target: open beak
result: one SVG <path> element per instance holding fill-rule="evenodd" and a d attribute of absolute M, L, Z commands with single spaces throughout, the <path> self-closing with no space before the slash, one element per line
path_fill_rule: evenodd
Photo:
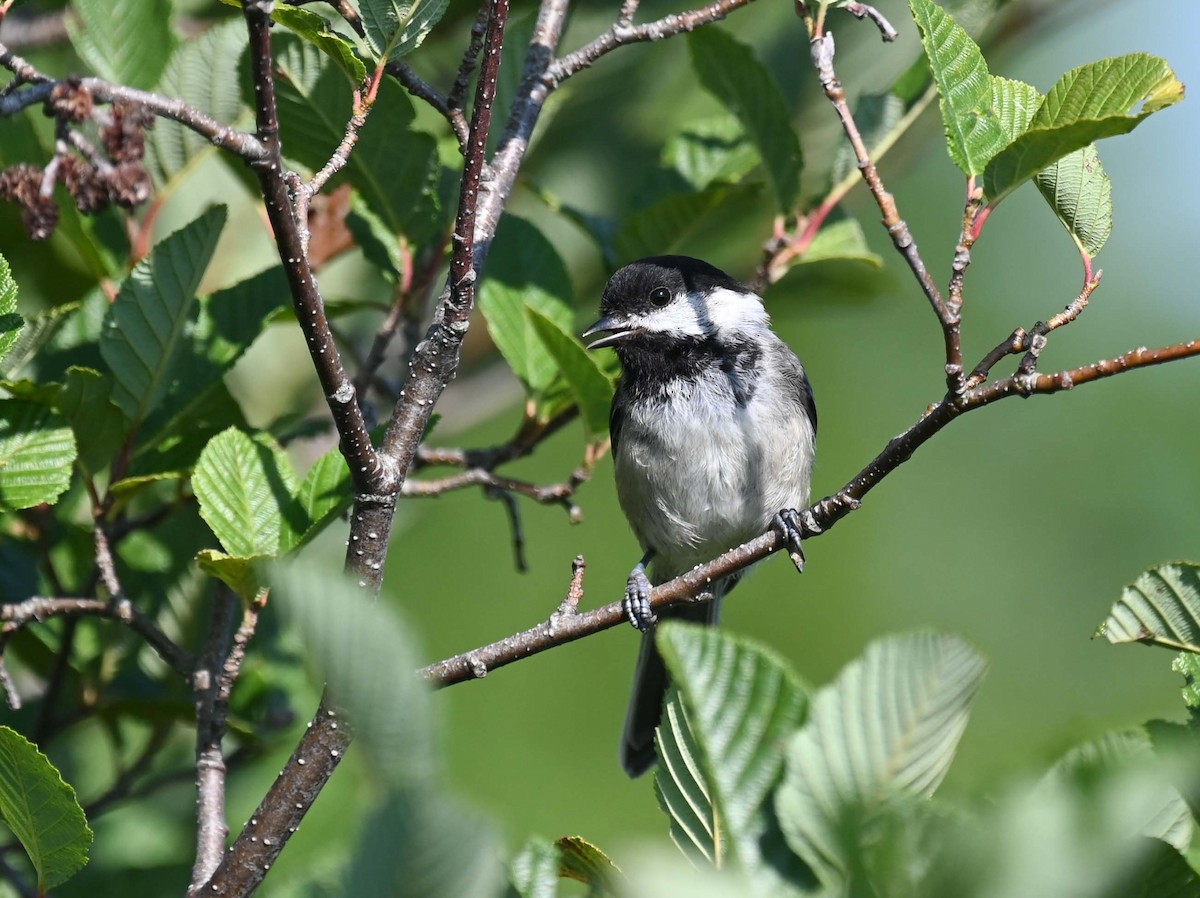
<path fill-rule="evenodd" d="M 618 316 L 606 316 L 593 324 L 581 335 L 585 338 L 598 334 L 607 334 L 587 344 L 586 348 L 590 350 L 613 346 L 632 334 L 636 333 L 638 329 L 625 320 Z"/>

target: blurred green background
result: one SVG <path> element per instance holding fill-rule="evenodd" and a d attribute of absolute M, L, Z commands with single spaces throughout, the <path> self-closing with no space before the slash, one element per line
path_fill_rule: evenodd
<path fill-rule="evenodd" d="M 1200 363 L 1190 361 L 1103 381 L 1065 395 L 1008 401 L 958 420 L 869 495 L 862 510 L 807 546 L 809 566 L 800 578 L 784 560 L 771 558 L 727 602 L 725 626 L 772 645 L 812 684 L 822 684 L 880 634 L 921 627 L 961 633 L 990 657 L 991 669 L 943 795 L 975 799 L 1043 767 L 1078 740 L 1158 716 L 1182 717 L 1170 653 L 1113 647 L 1089 638 L 1124 584 L 1158 561 L 1200 557 L 1197 395 Z M 616 763 L 616 749 L 638 637 L 625 627 L 538 656 L 437 695 L 447 779 L 515 846 L 528 835 L 582 834 L 619 860 L 637 841 L 668 839 L 649 779 L 629 782 Z M 418 633 L 430 662 L 499 639 L 544 619 L 563 597 L 575 554 L 587 558 L 586 606 L 616 601 L 639 550 L 618 509 L 607 458 L 577 496 L 586 518 L 573 527 L 559 509 L 522 503 L 529 573 L 516 573 L 504 508 L 472 491 L 403 505 L 391 550 L 387 594 Z M 847 205 L 860 218 L 885 270 L 816 265 L 788 277 L 766 295 L 776 328 L 806 360 L 822 421 L 814 496 L 837 490 L 944 391 L 940 334 L 929 308 L 881 230 L 870 198 L 857 187 Z M 1099 261 L 1106 277 L 1080 321 L 1051 336 L 1042 369 L 1075 366 L 1131 348 L 1190 340 L 1200 332 L 1193 262 L 1200 188 L 1188 161 L 1200 139 L 1200 113 L 1193 98 L 1100 148 L 1114 185 L 1117 226 Z M 718 109 L 696 86 L 682 40 L 618 51 L 568 83 L 522 177 L 587 211 L 617 216 L 637 206 L 643 177 L 682 122 Z M 1083 276 L 1072 244 L 1035 190 L 1026 186 L 990 219 L 968 275 L 963 340 L 971 363 L 1014 329 L 1051 316 L 1077 294 Z M 1141 50 L 1165 56 L 1184 83 L 1200 83 L 1200 7 L 1190 0 L 1062 3 L 989 53 L 991 71 L 1048 88 L 1064 70 L 1103 56 Z M 939 283 L 945 282 L 960 221 L 963 181 L 944 153 L 936 113 L 929 112 L 880 168 Z M 796 107 L 815 195 L 837 132 L 808 63 L 802 27 L 788 3 L 760 0 L 722 25 L 754 45 Z M 103 870 L 136 840 L 135 865 L 149 869 L 190 855 L 192 788 L 185 784 L 99 820 L 96 861 L 73 894 L 104 894 Z M 478 328 L 468 371 L 447 391 L 435 442 L 476 447 L 508 438 L 520 420 L 519 386 L 486 348 Z M 266 894 L 283 894 L 298 877 L 340 859 L 373 793 L 371 777 L 353 751 L 267 882 Z M 210 162 L 166 206 L 159 226 L 164 234 L 217 197 L 241 210 L 224 240 L 239 248 L 228 268 L 208 275 L 215 287 L 269 264 L 272 250 L 247 196 L 222 166 Z M 236 388 L 257 424 L 316 400 L 297 336 L 276 328 L 238 367 Z M 883 47 L 870 27 L 838 14 L 839 73 L 850 94 L 882 89 L 917 56 L 918 43 L 902 0 L 877 4 L 903 31 L 898 44 Z M 540 222 L 570 264 L 581 326 L 591 321 L 606 273 L 588 238 L 523 193 L 510 209 Z M 75 298 L 54 265 L 71 265 L 60 243 L 34 249 L 16 235 L 15 214 L 2 211 L 0 233 L 29 307 Z M 771 223 L 761 205 L 683 249 L 749 277 Z M 458 2 L 413 62 L 424 75 L 446 84 L 474 10 Z M 575 424 L 505 473 L 545 483 L 564 479 L 579 462 L 583 435 Z M 285 739 L 279 753 L 233 776 L 229 804 L 234 829 L 249 815 L 293 743 Z M 328 295 L 384 297 L 384 286 L 351 257 L 332 266 L 322 280 Z M 607 26 L 614 6 L 585 2 L 573 17 L 564 45 L 573 49 Z M 339 529 L 311 549 L 338 564 L 345 535 Z M 648 1 L 639 17 L 663 15 L 671 6 Z M 71 767 L 88 768 L 87 746 L 80 742 Z M 311 690 L 295 702 L 301 716 L 316 703 Z"/>

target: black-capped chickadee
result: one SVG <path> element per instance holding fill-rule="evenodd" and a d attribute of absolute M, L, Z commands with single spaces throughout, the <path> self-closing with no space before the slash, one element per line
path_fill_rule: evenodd
<path fill-rule="evenodd" d="M 703 261 L 683 256 L 660 256 L 639 260 L 618 270 L 608 282 L 601 299 L 601 318 L 583 336 L 605 334 L 588 348 L 613 347 L 623 366 L 609 420 L 619 502 L 645 553 L 629 577 L 623 606 L 631 622 L 644 632 L 621 748 L 621 763 L 630 777 L 642 774 L 655 762 L 654 737 L 667 684 L 667 674 L 652 640 L 655 617 L 648 604 L 651 583 L 663 583 L 775 526 L 799 567 L 802 557 L 795 511 L 808 502 L 817 420 L 811 388 L 799 358 L 771 329 L 761 298 L 738 281 Z M 739 581 L 740 571 L 711 585 L 712 601 L 670 609 L 670 616 L 715 624 L 721 599 Z"/>

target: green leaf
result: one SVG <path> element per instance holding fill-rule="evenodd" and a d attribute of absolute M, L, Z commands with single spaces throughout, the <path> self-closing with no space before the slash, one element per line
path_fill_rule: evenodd
<path fill-rule="evenodd" d="M 992 206 L 996 205 L 1019 185 L 1058 160 L 1102 138 L 1130 132 L 1152 113 L 1178 102 L 1183 97 L 1183 86 L 1163 59 L 1143 53 L 1134 53 L 1081 66 L 1064 74 L 1046 96 L 1025 131 L 988 162 L 984 176 L 984 190 Z"/>
<path fill-rule="evenodd" d="M 1091 144 L 1062 158 L 1036 175 L 1035 184 L 1081 251 L 1090 257 L 1095 256 L 1104 246 L 1111 233 L 1113 225 L 1113 206 L 1111 181 L 1102 166 L 1096 145 Z"/>
<path fill-rule="evenodd" d="M 285 517 L 280 536 L 280 553 L 287 553 L 306 544 L 349 507 L 352 501 L 351 477 L 347 464 L 339 449 L 335 447 L 317 459 L 295 493 L 295 502 L 300 512 Z"/>
<path fill-rule="evenodd" d="M 990 75 L 991 95 L 991 105 L 999 121 L 1004 143 L 1009 143 L 1026 131 L 1043 99 L 1042 95 L 1034 86 L 1024 82 Z"/>
<path fill-rule="evenodd" d="M 751 184 L 733 186 L 716 182 L 703 190 L 667 197 L 626 217 L 611 241 L 618 265 L 651 255 L 672 253 L 690 242 L 697 232 L 720 218 L 728 205 L 750 195 L 756 186 Z"/>
<path fill-rule="evenodd" d="M 567 301 L 571 294 L 571 282 L 565 266 L 554 247 L 538 229 L 526 220 L 509 215 L 501 223 L 478 290 L 478 305 L 487 322 L 490 335 L 513 371 L 531 393 L 539 393 L 551 385 L 558 372 L 558 366 L 538 335 L 526 308 L 535 309 L 568 333 L 575 317 Z"/>
<path fill-rule="evenodd" d="M 67 17 L 68 31 L 73 45 L 80 56 L 100 77 L 115 83 L 150 90 L 157 86 L 174 48 L 175 38 L 171 28 L 172 4 L 169 0 L 74 0 L 73 7 L 79 18 Z"/>
<path fill-rule="evenodd" d="M 589 895 L 615 895 L 625 879 L 620 870 L 607 855 L 593 844 L 577 836 L 564 836 L 556 840 L 555 844 L 560 856 L 560 876 L 581 882 L 590 887 Z"/>
<path fill-rule="evenodd" d="M 370 47 L 380 59 L 395 60 L 417 48 L 446 11 L 448 0 L 366 0 L 360 0 L 360 10 Z"/>
<path fill-rule="evenodd" d="M 4 359 L 17 343 L 24 326 L 24 319 L 17 312 L 17 286 L 11 275 L 10 267 L 4 258 L 0 255 L 0 360 Z"/>
<path fill-rule="evenodd" d="M 182 406 L 181 414 L 167 407 L 146 422 L 140 433 L 141 439 L 136 449 L 127 477 L 142 477 L 158 475 L 185 476 L 194 468 L 201 453 L 210 440 L 230 427 L 245 430 L 250 429 L 237 403 L 222 380 L 218 378 L 208 384 L 200 396 Z"/>
<path fill-rule="evenodd" d="M 435 773 L 434 726 L 430 713 L 429 687 L 413 674 L 419 662 L 408 631 L 392 613 L 384 600 L 378 601 L 326 564 L 310 562 L 302 557 L 270 565 L 271 601 L 302 639 L 306 661 L 313 666 L 317 682 L 326 681 L 337 706 L 344 708 L 354 723 L 355 743 L 366 751 L 378 786 L 399 788 L 429 783 Z M 386 894 L 378 891 L 346 892 L 350 894 Z"/>
<path fill-rule="evenodd" d="M 37 872 L 39 894 L 66 882 L 88 863 L 88 852 L 93 836 L 73 788 L 63 781 L 59 772 L 44 754 L 20 734 L 6 726 L 0 726 L 0 814 L 25 849 Z"/>
<path fill-rule="evenodd" d="M 115 377 L 113 400 L 136 425 L 161 402 L 170 387 L 173 374 L 181 356 L 188 348 L 188 326 L 197 288 L 212 256 L 226 217 L 225 206 L 214 206 L 199 217 L 155 246 L 148 258 L 139 263 L 122 286 L 106 317 L 104 329 L 100 337 L 100 353 Z"/>
<path fill-rule="evenodd" d="M 511 862 L 509 879 L 512 888 L 507 898 L 556 898 L 558 891 L 559 869 L 559 851 L 555 845 L 541 838 L 535 837 L 526 842 L 525 846 Z"/>
<path fill-rule="evenodd" d="M 1113 606 L 1108 617 L 1096 631 L 1095 636 L 1103 636 L 1112 644 L 1136 642 L 1158 645 L 1175 650 L 1200 653 L 1200 565 L 1184 562 L 1162 564 L 1143 572 L 1132 585 L 1126 586 L 1120 598 Z"/>
<path fill-rule="evenodd" d="M 535 331 L 564 377 L 579 408 L 588 443 L 603 442 L 608 436 L 608 425 L 614 389 L 613 385 L 596 360 L 576 337 L 561 327 L 558 322 L 527 305 L 526 312 Z"/>
<path fill-rule="evenodd" d="M 759 163 L 758 155 L 745 130 L 734 115 L 726 114 L 690 122 L 685 130 L 668 143 L 664 150 L 664 162 L 696 190 L 702 190 L 717 181 L 737 182 Z"/>
<path fill-rule="evenodd" d="M 1044 779 L 1068 786 L 1077 785 L 1081 793 L 1090 784 L 1121 769 L 1147 768 L 1153 765 L 1155 758 L 1150 739 L 1143 729 L 1110 732 L 1098 738 L 1073 747 L 1051 767 Z M 1131 832 L 1163 840 L 1181 850 L 1187 850 L 1192 840 L 1194 826 L 1188 806 L 1176 788 L 1162 781 L 1141 808 L 1141 818 L 1127 820 Z"/>
<path fill-rule="evenodd" d="M 864 263 L 878 269 L 883 268 L 883 262 L 880 256 L 869 249 L 861 225 L 856 219 L 835 213 L 831 215 L 815 236 L 799 261 L 803 264 L 831 260 L 850 260 Z"/>
<path fill-rule="evenodd" d="M 280 308 L 290 308 L 291 295 L 282 266 L 276 265 L 200 300 L 200 310 L 194 335 L 195 357 L 206 359 L 210 366 L 208 370 L 190 375 L 207 380 L 217 379 L 232 368 L 263 330 L 267 322 Z"/>
<path fill-rule="evenodd" d="M 75 439 L 71 429 L 62 418 L 44 405 L 23 400 L 0 400 L 0 510 L 27 508 L 44 503 L 52 503 L 69 487 L 72 467 L 76 457 Z"/>
<path fill-rule="evenodd" d="M 723 834 L 720 830 L 701 756 L 686 710 L 677 689 L 670 687 L 665 698 L 662 716 L 656 732 L 656 751 L 658 759 L 654 781 L 656 798 L 670 820 L 670 835 L 677 847 L 696 865 L 715 865 L 720 854 Z"/>
<path fill-rule="evenodd" d="M 1200 656 L 1191 652 L 1181 652 L 1172 663 L 1172 670 L 1185 678 L 1185 686 L 1181 692 L 1185 704 L 1193 718 L 1200 714 Z M 1200 813 L 1200 802 L 1198 802 L 1198 813 Z"/>
<path fill-rule="evenodd" d="M 802 160 L 800 145 L 791 123 L 791 114 L 776 83 L 755 57 L 751 48 L 718 29 L 710 27 L 690 32 L 687 39 L 692 63 L 702 86 L 738 118 L 759 153 L 774 193 L 779 211 L 785 214 L 791 212 L 797 200 Z"/>
<path fill-rule="evenodd" d="M 198 36 L 185 41 L 172 55 L 160 83 L 159 92 L 166 96 L 177 98 L 221 121 L 234 125 L 244 111 L 236 61 L 244 52 L 247 41 L 245 24 L 240 18 L 213 25 Z M 217 149 L 212 142 L 201 135 L 169 119 L 159 119 L 147 136 L 147 164 L 161 190 L 169 190 L 172 183 Z"/>
<path fill-rule="evenodd" d="M 359 194 L 355 194 L 351 207 L 345 218 L 345 223 L 367 262 L 375 266 L 391 284 L 399 283 L 404 263 L 397 237 L 365 203 Z"/>
<path fill-rule="evenodd" d="M 808 722 L 788 744 L 785 777 L 776 794 L 776 810 L 788 844 L 830 886 L 845 878 L 852 849 L 845 841 L 858 838 L 860 819 L 895 798 L 930 796 L 945 775 L 967 721 L 969 707 L 981 681 L 985 664 L 977 652 L 956 637 L 922 633 L 884 638 L 871 644 L 862 657 L 845 666 L 834 683 L 822 689 L 815 698 Z"/>
<path fill-rule="evenodd" d="M 966 32 L 939 6 L 930 0 L 909 0 L 910 9 L 921 33 L 923 47 L 938 90 L 940 108 L 946 135 L 948 152 L 955 164 L 969 176 L 979 175 L 1004 144 L 1000 122 L 991 105 L 991 82 L 986 63 L 979 48 Z"/>
<path fill-rule="evenodd" d="M 276 4 L 272 12 L 272 19 L 313 45 L 332 60 L 353 82 L 360 83 L 366 79 L 366 66 L 355 54 L 352 44 L 346 39 L 330 29 L 325 19 L 314 13 L 290 5 Z"/>
<path fill-rule="evenodd" d="M 763 854 L 774 828 L 768 799 L 783 766 L 783 747 L 802 722 L 808 700 L 800 683 L 782 660 L 764 648 L 715 629 L 678 623 L 666 623 L 659 628 L 656 641 L 686 712 L 685 719 L 691 732 L 689 775 L 675 787 L 680 791 L 696 792 L 691 773 L 699 772 L 704 792 L 712 801 L 712 812 L 721 839 L 766 894 L 785 894 L 790 891 Z M 671 786 L 659 781 L 672 778 L 672 768 L 664 761 L 655 772 L 660 793 L 665 794 Z"/>
<path fill-rule="evenodd" d="M 246 557 L 237 557 L 228 555 L 213 549 L 204 549 L 196 555 L 197 564 L 202 570 L 226 583 L 240 598 L 247 602 L 254 600 L 265 587 L 257 566 L 272 556 L 258 555 Z"/>
<path fill-rule="evenodd" d="M 295 489 L 295 476 L 285 453 L 266 437 L 253 438 L 238 430 L 230 428 L 214 437 L 201 453 L 192 478 L 192 485 L 200 506 L 200 514 L 229 554 L 236 557 L 273 556 L 278 552 L 284 511 L 290 507 Z"/>
<path fill-rule="evenodd" d="M 1110 181 L 1102 166 L 1095 145 L 1090 145 L 1067 155 L 1035 176 L 1036 185 L 1081 251 L 1093 257 L 1103 246 L 1111 232 L 1113 211 Z M 992 76 L 993 107 L 1000 118 L 1006 141 L 1011 142 L 1026 131 L 1043 100 L 1042 95 L 1032 85 Z"/>
<path fill-rule="evenodd" d="M 0 353 L 0 374 L 5 378 L 9 378 L 23 370 L 51 342 L 70 316 L 79 310 L 82 304 L 78 302 L 72 302 L 55 307 L 40 313 L 28 320 L 6 355 Z"/>
<path fill-rule="evenodd" d="M 78 451 L 78 462 L 86 474 L 93 475 L 107 468 L 123 441 L 128 430 L 128 423 L 120 409 L 111 402 L 112 383 L 110 378 L 92 369 L 73 366 L 67 370 L 67 379 L 55 400 L 55 408 L 64 418 L 73 430 Z"/>
<path fill-rule="evenodd" d="M 365 821 L 362 838 L 356 854 L 349 862 L 343 894 L 397 898 L 458 898 L 462 896 L 497 896 L 504 879 L 495 837 L 479 812 L 426 784 L 386 793 L 377 810 Z"/>

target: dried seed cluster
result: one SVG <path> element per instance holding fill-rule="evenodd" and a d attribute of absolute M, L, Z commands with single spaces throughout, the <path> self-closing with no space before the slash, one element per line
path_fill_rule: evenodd
<path fill-rule="evenodd" d="M 65 141 L 59 141 L 59 154 L 44 168 L 27 163 L 19 163 L 0 172 L 0 198 L 20 206 L 22 221 L 32 240 L 48 239 L 58 222 L 58 208 L 53 195 L 55 184 L 63 184 L 81 214 L 97 214 L 112 204 L 131 209 L 147 201 L 152 192 L 152 181 L 144 166 L 146 130 L 154 126 L 155 116 L 136 104 L 118 101 L 106 109 L 96 108 L 93 97 L 78 78 L 70 78 L 56 84 L 45 106 L 46 114 L 60 121 L 60 134 L 72 126 L 93 119 L 98 122 L 98 136 L 102 151 L 94 149 L 76 133 L 70 132 L 74 146 L 64 150 Z"/>

